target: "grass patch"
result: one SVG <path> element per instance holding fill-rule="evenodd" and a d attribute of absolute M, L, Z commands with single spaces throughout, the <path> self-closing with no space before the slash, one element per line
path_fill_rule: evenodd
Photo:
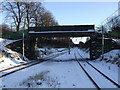
<path fill-rule="evenodd" d="M 34 87 L 38 85 L 42 85 L 42 81 L 45 81 L 46 79 L 46 74 L 50 72 L 49 71 L 45 71 L 43 72 L 42 72 L 38 74 L 34 75 L 36 76 L 31 76 L 22 82 L 20 85 L 23 85 L 29 87 Z"/>
<path fill-rule="evenodd" d="M 32 78 L 35 80 L 39 80 L 37 79 L 44 80 L 44 76 L 50 71 L 46 71 L 44 72 L 39 73 L 41 74 L 37 74 Z"/>
<path fill-rule="evenodd" d="M 118 61 L 119 58 L 117 57 L 113 59 L 115 60 L 112 61 L 113 65 L 116 61 Z"/>
<path fill-rule="evenodd" d="M 111 62 L 111 60 L 107 60 L 106 63 Z"/>
<path fill-rule="evenodd" d="M 103 58 L 103 60 L 107 60 L 107 58 Z"/>
<path fill-rule="evenodd" d="M 33 76 L 31 76 L 25 80 L 20 84 L 20 86 L 24 86 L 29 88 L 30 87 L 36 87 L 34 88 L 45 86 L 43 85 L 48 85 L 48 87 L 50 87 L 54 88 L 59 85 L 61 84 L 59 83 L 58 82 L 57 77 L 55 78 L 56 77 L 53 78 L 47 75 L 50 71 L 44 71 L 40 73 Z"/>

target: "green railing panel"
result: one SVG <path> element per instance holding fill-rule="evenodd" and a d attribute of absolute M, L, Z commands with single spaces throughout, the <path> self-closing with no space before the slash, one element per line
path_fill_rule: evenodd
<path fill-rule="evenodd" d="M 5 38 L 9 38 L 7 39 L 12 38 L 13 38 L 13 39 L 18 37 L 22 37 L 24 32 L 24 35 L 27 35 L 28 34 L 28 30 L 24 30 L 26 31 L 13 32 L 9 33 L 3 33 L 1 34 L 0 32 L 0 37 Z"/>

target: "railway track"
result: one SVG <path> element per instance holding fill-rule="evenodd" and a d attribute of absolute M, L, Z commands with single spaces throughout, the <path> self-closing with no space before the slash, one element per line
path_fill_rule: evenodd
<path fill-rule="evenodd" d="M 110 78 L 103 73 L 91 64 L 88 62 L 87 63 L 97 71 L 106 78 L 119 88 L 120 88 L 120 85 Z"/>
<path fill-rule="evenodd" d="M 35 62 L 37 61 L 33 61 L 31 62 L 30 62 L 22 64 L 15 66 L 11 67 L 1 70 L 0 71 L 1 72 L 6 71 L 12 69 L 23 66 L 23 65 L 27 65 Z"/>
<path fill-rule="evenodd" d="M 82 69 L 85 73 L 95 86 L 96 88 L 100 90 L 100 88 L 97 84 L 93 79 L 83 67 L 80 63 L 76 56 L 76 54 L 74 52 L 75 58 L 80 67 L 81 69 L 82 67 Z"/>
<path fill-rule="evenodd" d="M 84 62 L 80 62 L 77 58 L 76 56 L 76 52 L 75 54 L 75 58 L 79 65 L 83 70 L 89 78 L 93 83 L 97 89 L 104 88 L 102 87 L 107 88 L 109 88 L 107 87 L 112 88 L 120 88 L 120 85 L 111 79 L 99 70 L 91 64 L 89 62 L 85 61 L 84 61 L 85 59 L 81 56 L 79 52 L 77 50 L 78 55 L 83 59 Z"/>
<path fill-rule="evenodd" d="M 102 72 L 94 66 L 87 61 L 82 57 L 82 54 L 81 56 L 79 52 L 78 51 L 79 56 L 84 60 L 86 61 L 87 65 L 91 66 L 92 68 L 98 72 L 107 79 L 119 88 L 120 88 L 120 85 L 109 77 Z"/>
<path fill-rule="evenodd" d="M 0 71 L 1 72 L 5 71 L 19 67 L 22 67 L 20 66 L 31 64 L 39 60 L 41 60 L 45 61 L 47 59 L 48 60 L 53 58 L 62 54 L 65 54 L 67 52 L 63 53 L 61 52 L 68 50 L 66 49 L 65 49 L 60 52 L 62 53 L 56 54 L 54 57 L 52 54 L 52 56 L 39 59 L 26 63 L 15 66 L 11 67 L 1 70 Z"/>
<path fill-rule="evenodd" d="M 66 53 L 67 51 L 66 52 L 62 52 L 58 54 L 48 57 L 42 58 L 41 62 L 40 60 L 39 60 L 27 63 L 20 65 L 16 65 L 18 66 L 8 68 L 0 71 L 1 73 L 2 71 L 2 75 L 0 77 L 1 78 L 16 72 L 27 68 L 38 64 L 44 61 L 47 61 L 60 55 L 62 55 Z M 7 71 L 7 73 L 4 72 Z M 3 73 L 4 73 L 4 74 L 3 75 Z"/>

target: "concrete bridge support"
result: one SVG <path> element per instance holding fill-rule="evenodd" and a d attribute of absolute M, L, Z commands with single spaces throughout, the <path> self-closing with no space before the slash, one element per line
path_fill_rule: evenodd
<path fill-rule="evenodd" d="M 29 53 L 28 53 L 30 58 L 34 60 L 37 58 L 35 54 L 35 52 L 36 48 L 35 50 L 36 38 L 31 36 L 30 37 L 27 44 L 28 44 L 28 49 Z"/>

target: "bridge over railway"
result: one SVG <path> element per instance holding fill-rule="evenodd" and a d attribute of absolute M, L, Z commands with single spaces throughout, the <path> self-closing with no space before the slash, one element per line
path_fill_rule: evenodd
<path fill-rule="evenodd" d="M 95 45 L 93 37 L 95 36 L 95 29 L 94 25 L 71 25 L 73 26 L 69 25 L 69 26 L 68 25 L 64 26 L 49 26 L 33 27 L 29 27 L 28 31 L 29 30 L 28 34 L 29 32 L 31 42 L 34 42 L 31 40 L 36 40 L 36 38 L 41 37 L 90 37 L 90 42 L 89 46 L 90 50 L 90 58 L 91 60 L 97 58 L 101 55 L 101 53 L 100 51 L 98 55 L 98 52 L 96 55 L 96 50 L 97 52 Z"/>
<path fill-rule="evenodd" d="M 94 25 L 77 25 L 69 26 L 71 25 L 67 26 L 48 26 L 34 27 L 29 27 L 29 34 L 33 35 L 31 36 L 40 37 L 84 37 L 91 36 L 94 32 L 95 34 Z"/>

